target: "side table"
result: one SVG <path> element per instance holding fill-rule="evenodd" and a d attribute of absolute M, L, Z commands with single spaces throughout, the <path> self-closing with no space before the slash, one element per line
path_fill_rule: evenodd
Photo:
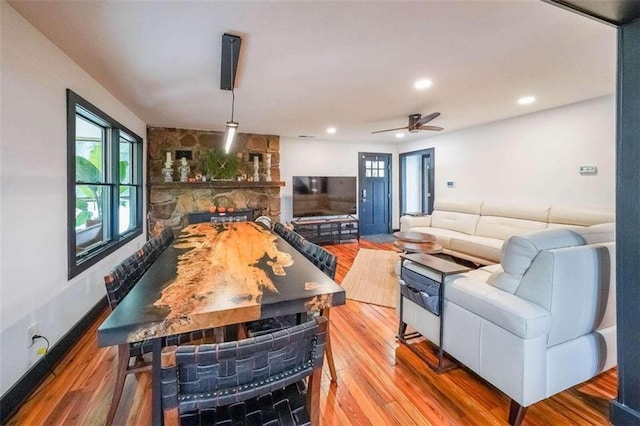
<path fill-rule="evenodd" d="M 445 358 L 443 347 L 443 333 L 444 313 L 443 309 L 445 288 L 444 281 L 447 276 L 469 271 L 470 268 L 423 253 L 415 253 L 401 255 L 400 277 L 402 281 L 399 308 L 399 329 L 397 338 L 424 361 L 436 372 L 441 372 L 457 366 L 453 362 Z M 437 363 L 432 363 L 408 344 L 407 340 L 422 336 L 421 332 L 406 333 L 407 324 L 418 330 L 423 328 L 428 339 L 437 346 Z M 429 334 L 428 330 L 433 331 L 433 335 Z M 409 311 L 409 315 L 404 314 Z"/>

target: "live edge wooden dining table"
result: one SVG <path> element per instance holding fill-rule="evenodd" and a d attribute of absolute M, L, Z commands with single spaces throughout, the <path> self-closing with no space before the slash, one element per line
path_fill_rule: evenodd
<path fill-rule="evenodd" d="M 103 347 L 147 340 L 153 341 L 152 377 L 153 425 L 163 424 L 161 398 L 161 337 L 198 330 L 227 326 L 270 317 L 322 310 L 327 314 L 332 306 L 343 305 L 345 301 L 345 290 L 323 273 L 293 247 L 261 224 L 249 222 L 231 222 L 222 224 L 200 223 L 186 226 L 170 247 L 165 250 L 98 329 L 98 345 Z"/>

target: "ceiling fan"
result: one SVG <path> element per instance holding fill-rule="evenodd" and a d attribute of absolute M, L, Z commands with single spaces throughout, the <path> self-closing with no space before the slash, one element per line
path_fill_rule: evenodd
<path fill-rule="evenodd" d="M 415 133 L 421 130 L 440 131 L 444 129 L 442 127 L 434 126 L 430 126 L 424 125 L 441 115 L 438 111 L 430 114 L 423 117 L 421 114 L 413 114 L 409 115 L 409 122 L 408 126 L 403 127 L 399 128 L 389 129 L 377 131 L 372 132 L 372 134 L 391 131 L 402 130 L 407 129 L 410 133 Z"/>

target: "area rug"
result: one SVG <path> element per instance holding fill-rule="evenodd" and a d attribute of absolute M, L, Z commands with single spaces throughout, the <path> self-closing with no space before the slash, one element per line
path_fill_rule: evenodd
<path fill-rule="evenodd" d="M 361 248 L 358 253 L 352 266 L 342 282 L 342 285 L 345 289 L 347 298 L 367 303 L 390 307 L 396 307 L 397 277 L 395 271 L 397 263 L 399 259 L 399 253 L 391 251 L 381 250 L 374 250 Z"/>
<path fill-rule="evenodd" d="M 364 239 L 374 243 L 387 243 L 395 241 L 396 238 L 391 234 L 373 234 L 375 235 L 371 235 L 361 236 L 361 239 Z"/>

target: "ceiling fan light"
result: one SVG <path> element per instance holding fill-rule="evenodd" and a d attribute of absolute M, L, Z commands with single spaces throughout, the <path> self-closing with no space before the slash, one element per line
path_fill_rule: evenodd
<path fill-rule="evenodd" d="M 337 130 L 335 127 L 330 127 L 326 129 L 326 132 L 329 134 L 335 134 Z"/>
<path fill-rule="evenodd" d="M 395 137 L 401 139 L 399 138 L 404 138 L 405 134 L 401 132 L 399 132 L 395 134 Z"/>
<path fill-rule="evenodd" d="M 239 123 L 232 121 L 228 121 L 230 122 L 226 122 L 225 141 L 225 153 L 229 153 L 230 148 L 233 142 L 238 129 Z"/>

